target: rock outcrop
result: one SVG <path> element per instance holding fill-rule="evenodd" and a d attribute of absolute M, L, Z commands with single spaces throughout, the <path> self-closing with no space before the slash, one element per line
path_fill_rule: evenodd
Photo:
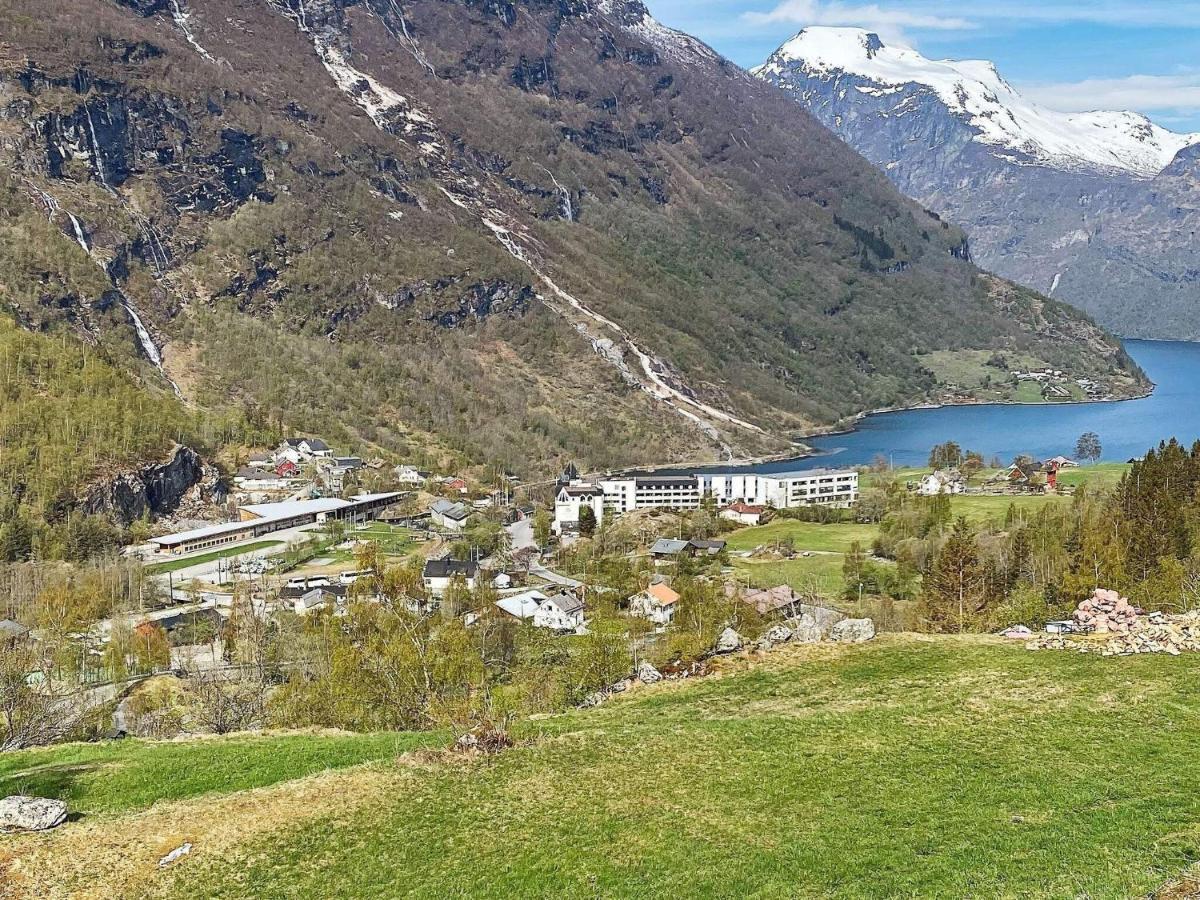
<path fill-rule="evenodd" d="M 34 797 L 22 795 L 13 795 L 0 800 L 0 832 L 27 831 L 44 831 L 58 826 L 66 821 L 68 811 L 66 803 L 60 800 Z"/>
<path fill-rule="evenodd" d="M 804 643 L 815 643 L 829 638 L 833 628 L 837 623 L 846 618 L 845 614 L 835 609 L 802 603 L 799 610 L 801 614 L 787 623 L 792 631 L 793 641 Z"/>
<path fill-rule="evenodd" d="M 218 502 L 223 498 L 223 485 L 215 468 L 205 464 L 197 452 L 190 447 L 179 446 L 166 461 L 125 472 L 93 486 L 86 495 L 82 505 L 87 514 L 105 515 L 121 526 L 126 527 L 144 517 L 154 518 L 174 513 L 187 496 L 197 488 L 206 496 L 196 498 Z"/>
<path fill-rule="evenodd" d="M 726 627 L 718 637 L 713 649 L 714 654 L 725 654 L 734 652 L 742 648 L 743 644 L 742 636 L 732 627 Z"/>
<path fill-rule="evenodd" d="M 830 634 L 831 639 L 838 642 L 863 642 L 873 639 L 876 633 L 873 621 L 867 617 L 859 619 L 843 619 L 834 625 Z"/>

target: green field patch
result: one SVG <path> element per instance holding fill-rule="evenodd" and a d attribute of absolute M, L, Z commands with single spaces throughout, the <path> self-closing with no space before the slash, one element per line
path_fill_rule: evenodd
<path fill-rule="evenodd" d="M 760 546 L 791 540 L 794 547 L 799 550 L 845 552 L 855 540 L 868 547 L 878 531 L 874 525 L 852 524 L 823 524 L 784 519 L 780 519 L 765 525 L 752 527 L 739 530 L 724 536 L 729 550 L 736 551 L 750 550 Z"/>
<path fill-rule="evenodd" d="M 600 708 L 525 724 L 519 733 L 533 742 L 472 765 L 439 765 L 401 777 L 379 802 L 251 840 L 235 852 L 196 857 L 163 877 L 159 892 L 173 897 L 366 896 L 448 896 L 877 898 L 894 897 L 1142 897 L 1200 856 L 1200 703 L 1195 692 L 1200 656 L 1115 658 L 1027 650 L 991 639 L 886 636 L 864 646 L 786 648 L 727 676 L 633 692 Z"/>
<path fill-rule="evenodd" d="M 146 573 L 150 575 L 164 574 L 222 559 L 240 556 L 271 547 L 280 546 L 286 542 L 278 540 L 262 540 L 238 546 L 221 549 L 191 557 L 152 564 L 146 567 Z"/>
<path fill-rule="evenodd" d="M 443 733 L 427 732 L 386 734 L 292 734 L 261 736 L 238 735 L 218 740 L 184 741 L 156 741 L 130 740 L 97 744 L 77 744 L 0 754 L 0 795 L 22 793 L 64 799 L 72 810 L 86 814 L 119 813 L 144 809 L 157 802 L 178 800 L 210 793 L 225 794 L 294 779 L 318 772 L 388 758 L 418 747 L 439 746 L 448 740 Z"/>

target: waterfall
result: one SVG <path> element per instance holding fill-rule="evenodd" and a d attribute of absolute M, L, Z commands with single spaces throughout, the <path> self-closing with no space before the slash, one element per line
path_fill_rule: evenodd
<path fill-rule="evenodd" d="M 169 376 L 165 370 L 161 353 L 137 311 L 122 291 L 121 296 L 122 305 L 129 316 L 134 327 L 141 347 L 145 355 L 171 387 L 177 398 L 182 399 L 183 395 L 178 385 Z"/>
<path fill-rule="evenodd" d="M 80 222 L 74 214 L 68 212 L 67 214 L 73 226 L 75 236 L 78 243 L 86 254 L 90 255 L 90 249 L 84 232 Z"/>
<path fill-rule="evenodd" d="M 129 315 L 134 326 L 141 346 L 146 356 L 157 368 L 162 369 L 162 357 L 149 332 L 133 305 L 123 295 L 122 304 Z"/>
<path fill-rule="evenodd" d="M 91 137 L 97 172 L 102 185 L 108 190 L 112 190 L 108 183 L 105 175 L 103 154 L 101 148 L 94 125 L 90 108 L 85 102 L 84 107 Z"/>
<path fill-rule="evenodd" d="M 188 43 L 205 59 L 210 62 L 217 62 L 210 52 L 199 43 L 190 27 L 190 13 L 185 12 L 178 0 L 172 0 L 172 17 L 184 35 Z"/>

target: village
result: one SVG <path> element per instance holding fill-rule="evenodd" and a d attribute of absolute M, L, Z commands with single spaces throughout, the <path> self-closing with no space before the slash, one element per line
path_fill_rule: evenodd
<path fill-rule="evenodd" d="M 630 642 L 643 648 L 665 638 L 680 606 L 677 577 L 710 582 L 758 623 L 782 623 L 814 640 L 829 636 L 833 623 L 858 616 L 869 622 L 870 607 L 844 597 L 847 557 L 869 546 L 871 504 L 861 507 L 860 479 L 878 483 L 879 471 L 822 467 L 770 473 L 741 469 L 583 474 L 570 462 L 554 482 L 529 485 L 501 473 L 490 485 L 465 475 L 339 454 L 321 437 L 293 437 L 270 450 L 252 452 L 233 476 L 227 520 L 158 535 L 128 549 L 129 558 L 141 561 L 152 584 L 151 599 L 125 623 L 99 622 L 93 630 L 92 654 L 98 661 L 114 628 L 131 627 L 141 639 L 171 647 L 156 668 L 221 668 L 227 661 L 221 638 L 238 603 L 248 604 L 258 616 L 345 616 L 352 603 L 399 604 L 415 615 L 456 616 L 468 629 L 490 615 L 560 636 L 587 635 L 591 610 L 599 600 L 629 620 Z M 936 449 L 930 460 L 947 464 L 901 478 L 912 496 L 954 498 L 956 502 L 1006 502 L 1071 494 L 1075 485 L 1059 476 L 1080 467 L 1065 455 L 1039 462 L 1026 457 L 985 471 L 982 461 L 948 444 Z M 573 553 L 584 547 L 595 558 L 599 536 L 607 535 L 605 554 L 626 559 L 637 574 L 624 592 L 582 572 Z M 36 638 L 27 626 L 6 620 L 0 627 L 9 643 Z M 413 574 L 401 589 L 383 587 L 388 567 L 402 567 Z M 890 571 L 891 563 L 867 552 L 867 559 Z M 826 627 L 813 628 L 814 613 Z"/>

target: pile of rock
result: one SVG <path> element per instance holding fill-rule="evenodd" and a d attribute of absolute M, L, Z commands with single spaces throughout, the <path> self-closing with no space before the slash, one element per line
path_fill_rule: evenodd
<path fill-rule="evenodd" d="M 1178 655 L 1185 652 L 1200 652 L 1200 620 L 1192 616 L 1168 616 L 1155 612 L 1149 616 L 1135 617 L 1134 623 L 1127 630 L 1111 633 L 1105 641 L 1088 638 L 1074 639 L 1059 635 L 1044 635 L 1028 642 L 1025 647 L 1030 650 L 1052 649 L 1057 650 L 1073 650 L 1083 653 L 1096 653 L 1105 656 L 1118 656 L 1151 653 Z"/>
<path fill-rule="evenodd" d="M 1074 615 L 1074 621 L 1079 625 L 1095 633 L 1102 634 L 1113 632 L 1122 633 L 1130 631 L 1137 622 L 1138 610 L 1116 591 L 1096 588 L 1091 596 L 1080 603 Z"/>

